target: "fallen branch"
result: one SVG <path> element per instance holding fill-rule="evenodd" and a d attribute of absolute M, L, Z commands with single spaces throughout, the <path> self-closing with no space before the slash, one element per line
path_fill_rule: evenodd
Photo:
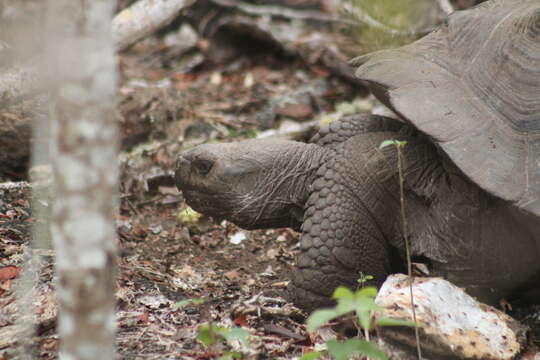
<path fill-rule="evenodd" d="M 113 41 L 117 51 L 122 51 L 134 43 L 160 28 L 166 25 L 176 17 L 181 9 L 191 4 L 192 0 L 140 0 L 129 7 L 123 10 L 114 17 L 112 24 Z"/>
<path fill-rule="evenodd" d="M 226 7 L 233 7 L 249 15 L 266 16 L 273 16 L 291 19 L 312 20 L 327 22 L 334 22 L 350 24 L 354 24 L 357 22 L 346 18 L 330 15 L 328 15 L 316 10 L 301 10 L 289 8 L 281 6 L 271 5 L 256 5 L 234 0 L 211 0 L 216 4 Z"/>
<path fill-rule="evenodd" d="M 30 189 L 30 183 L 29 183 L 25 181 L 21 181 L 19 182 L 4 182 L 0 183 L 0 191 L 5 191 L 22 190 L 26 190 Z"/>

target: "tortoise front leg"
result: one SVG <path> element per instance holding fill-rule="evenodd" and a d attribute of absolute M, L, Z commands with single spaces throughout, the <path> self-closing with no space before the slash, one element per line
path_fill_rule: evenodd
<path fill-rule="evenodd" d="M 352 138 L 336 149 L 334 160 L 322 165 L 307 203 L 302 232 L 300 251 L 297 261 L 298 268 L 292 277 L 289 287 L 291 298 L 298 306 L 310 311 L 317 307 L 332 304 L 331 296 L 335 288 L 342 285 L 352 288 L 356 287 L 360 273 L 373 276 L 376 284 L 382 283 L 391 271 L 390 236 L 395 235 L 396 225 L 399 230 L 399 193 L 392 193 L 396 190 L 397 180 L 392 173 L 396 163 L 388 163 L 394 154 L 388 154 L 389 150 L 380 151 L 378 147 L 380 140 L 388 136 L 383 134 L 366 134 Z"/>

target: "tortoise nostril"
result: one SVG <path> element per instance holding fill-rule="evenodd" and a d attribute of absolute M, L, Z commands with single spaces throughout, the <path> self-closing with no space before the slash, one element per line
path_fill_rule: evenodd
<path fill-rule="evenodd" d="M 175 166 L 176 170 L 183 168 L 184 168 L 190 165 L 190 161 L 185 158 L 186 157 L 180 156 L 179 156 L 176 161 L 176 165 Z"/>
<path fill-rule="evenodd" d="M 204 159 L 197 159 L 193 161 L 192 162 L 191 164 L 195 170 L 199 172 L 199 174 L 204 175 L 208 174 L 209 172 L 212 168 L 214 164 L 214 162 L 210 160 Z"/>

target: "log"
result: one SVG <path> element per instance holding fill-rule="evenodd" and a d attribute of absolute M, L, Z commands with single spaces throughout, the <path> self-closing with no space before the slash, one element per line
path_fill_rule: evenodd
<path fill-rule="evenodd" d="M 113 41 L 115 46 L 118 51 L 122 51 L 137 41 L 154 32 L 158 29 L 166 25 L 176 17 L 181 9 L 191 4 L 191 0 L 140 0 L 124 10 L 123 10 L 115 16 L 112 22 Z"/>

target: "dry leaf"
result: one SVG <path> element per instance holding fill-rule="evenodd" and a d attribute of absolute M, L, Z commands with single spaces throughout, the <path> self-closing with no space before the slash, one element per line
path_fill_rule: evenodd
<path fill-rule="evenodd" d="M 8 280 L 13 279 L 19 275 L 20 269 L 14 266 L 8 266 L 0 268 L 0 280 Z"/>
<path fill-rule="evenodd" d="M 239 272 L 235 270 L 232 270 L 225 273 L 224 272 L 224 276 L 228 278 L 230 280 L 234 280 L 239 278 L 240 277 L 240 273 Z"/>

